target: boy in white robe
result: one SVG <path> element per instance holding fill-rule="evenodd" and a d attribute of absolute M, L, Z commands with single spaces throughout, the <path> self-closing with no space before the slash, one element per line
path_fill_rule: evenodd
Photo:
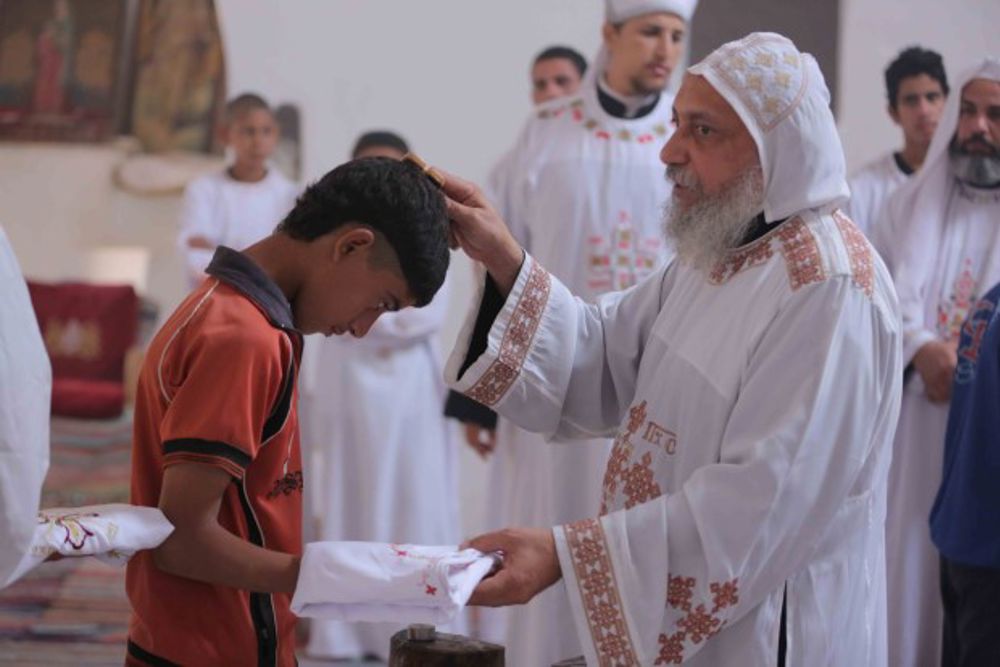
<path fill-rule="evenodd" d="M 896 192 L 887 205 L 885 225 L 879 230 L 885 244 L 894 239 L 896 247 L 885 256 L 899 292 L 904 334 L 903 360 L 908 369 L 889 482 L 887 536 L 890 665 L 902 667 L 937 665 L 941 654 L 942 608 L 938 584 L 938 553 L 931 541 L 927 519 L 941 479 L 945 430 L 961 325 L 984 292 L 1000 280 L 1000 86 L 1000 59 L 993 57 L 964 73 L 948 101 L 921 172 Z"/>
<path fill-rule="evenodd" d="M 885 77 L 888 99 L 888 112 L 894 123 L 901 128 L 904 139 L 904 149 L 886 154 L 863 167 L 850 179 L 851 198 L 844 210 L 864 233 L 871 238 L 874 227 L 882 217 L 885 203 L 898 186 L 919 169 L 923 162 L 941 114 L 948 91 L 948 83 L 941 56 L 935 52 L 912 46 L 904 51 L 886 68 Z"/>
<path fill-rule="evenodd" d="M 744 665 L 885 665 L 883 526 L 886 477 L 902 379 L 898 306 L 888 273 L 868 242 L 837 206 L 847 197 L 844 160 L 823 77 L 814 59 L 777 34 L 758 33 L 722 47 L 689 71 L 675 101 L 677 129 L 661 152 L 674 185 L 667 225 L 679 257 L 629 290 L 606 295 L 591 306 L 574 297 L 540 262 L 523 252 L 475 187 L 451 178 L 446 186 L 456 239 L 489 272 L 480 309 L 466 327 L 447 369 L 450 383 L 531 430 L 569 438 L 618 433 L 603 483 L 604 515 L 550 529 L 512 529 L 474 539 L 471 546 L 505 552 L 503 568 L 479 586 L 474 604 L 520 604 L 562 577 L 588 665 Z"/>
<path fill-rule="evenodd" d="M 447 280 L 427 307 L 383 314 L 363 338 L 311 336 L 307 339 L 300 406 L 303 446 L 312 458 L 306 483 L 317 524 L 314 539 L 445 545 L 457 544 L 461 540 L 455 444 L 442 412 L 446 388 L 443 383 L 439 336 L 447 314 L 449 292 Z M 359 623 L 314 619 L 310 621 L 308 655 L 348 660 L 372 655 L 387 660 L 391 636 L 402 627 L 395 623 Z M 382 157 L 401 159 L 409 150 L 405 141 L 393 132 L 377 131 L 360 136 L 351 158 Z M 441 631 L 465 633 L 462 619 Z"/>
<path fill-rule="evenodd" d="M 494 194 L 517 239 L 575 294 L 591 302 L 603 293 L 637 284 L 669 259 L 670 251 L 660 232 L 662 202 L 670 191 L 657 158 L 658 147 L 671 133 L 670 113 L 673 97 L 666 87 L 682 56 L 688 23 L 695 9 L 695 0 L 607 0 L 602 48 L 575 95 L 543 103 L 526 123 L 512 153 L 504 190 Z M 490 502 L 498 508 L 494 528 L 506 524 L 546 526 L 594 516 L 600 505 L 599 486 L 612 442 L 600 436 L 581 446 L 546 439 L 500 419 L 491 473 Z M 511 665 L 545 665 L 581 652 L 564 595 L 553 589 L 512 616 L 504 643 Z"/>
<path fill-rule="evenodd" d="M 280 131 L 273 112 L 265 100 L 258 95 L 245 93 L 227 103 L 224 129 L 227 146 L 233 154 L 233 163 L 223 171 L 206 175 L 191 182 L 186 189 L 180 219 L 178 245 L 184 258 L 189 284 L 193 288 L 205 278 L 205 271 L 217 247 L 221 245 L 240 250 L 270 235 L 277 221 L 283 219 L 295 203 L 299 188 L 268 163 L 278 143 Z"/>
<path fill-rule="evenodd" d="M 41 489 L 49 464 L 49 413 L 51 393 L 51 368 L 25 282 L 15 256 L 2 227 L 0 227 L 0 588 L 6 586 L 31 545 L 37 522 Z"/>

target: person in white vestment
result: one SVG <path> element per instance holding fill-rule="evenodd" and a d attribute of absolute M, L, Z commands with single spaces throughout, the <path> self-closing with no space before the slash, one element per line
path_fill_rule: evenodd
<path fill-rule="evenodd" d="M 851 197 L 844 210 L 870 239 L 874 225 L 882 218 L 884 206 L 890 195 L 922 165 L 942 112 L 949 89 L 942 58 L 938 53 L 918 47 L 910 47 L 901 52 L 885 71 L 889 116 L 902 131 L 904 142 L 903 149 L 885 154 L 860 169 L 849 181 Z"/>
<path fill-rule="evenodd" d="M 548 529 L 513 528 L 470 540 L 471 547 L 505 553 L 502 569 L 479 585 L 472 604 L 520 604 L 561 579 L 588 665 L 885 666 L 884 520 L 886 481 L 902 383 L 900 312 L 888 271 L 859 229 L 838 208 L 848 195 L 843 152 L 829 105 L 829 93 L 816 61 L 779 34 L 757 33 L 722 47 L 688 70 L 674 104 L 677 128 L 660 153 L 674 186 L 664 222 L 678 257 L 629 289 L 605 295 L 591 305 L 577 297 L 532 254 L 524 251 L 476 187 L 450 176 L 445 186 L 456 241 L 487 269 L 478 310 L 469 318 L 445 371 L 451 384 L 529 430 L 570 439 L 616 434 L 603 483 L 603 511 L 593 517 Z"/>
<path fill-rule="evenodd" d="M 688 25 L 695 8 L 695 0 L 607 0 L 602 47 L 576 94 L 542 104 L 527 121 L 514 148 L 503 190 L 493 194 L 517 239 L 577 296 L 591 302 L 608 291 L 626 288 L 643 280 L 669 259 L 670 251 L 660 232 L 662 203 L 670 191 L 657 158 L 658 148 L 672 131 L 670 116 L 673 96 L 666 88 L 682 57 Z M 488 529 L 510 525 L 549 526 L 593 516 L 600 508 L 600 483 L 612 442 L 599 436 L 582 446 L 553 441 L 500 419 L 489 488 L 489 503 L 495 510 Z M 565 595 L 553 589 L 511 615 L 503 642 L 512 665 L 545 665 L 581 652 Z"/>
<path fill-rule="evenodd" d="M 558 98 L 574 94 L 579 88 L 587 69 L 586 59 L 578 52 L 567 46 L 555 45 L 546 48 L 535 57 L 530 74 L 532 103 L 536 106 Z M 463 421 L 466 441 L 478 453 L 485 458 L 491 453 L 495 445 L 496 433 L 496 414 L 486 409 L 481 409 L 463 402 L 455 414 L 449 414 Z M 487 191 L 491 194 L 505 192 L 514 152 L 512 148 L 500 158 L 491 170 L 487 182 Z"/>
<path fill-rule="evenodd" d="M 941 654 L 942 607 L 939 592 L 939 558 L 931 541 L 927 519 L 941 481 L 945 430 L 961 326 L 981 295 L 1000 279 L 1000 59 L 993 57 L 964 73 L 948 101 L 922 170 L 890 198 L 883 229 L 885 243 L 895 239 L 896 247 L 885 255 L 900 296 L 904 338 L 903 355 L 907 373 L 889 483 L 887 537 L 890 665 L 901 667 L 937 665 Z"/>
<path fill-rule="evenodd" d="M 0 227 L 0 589 L 9 584 L 22 560 L 31 546 L 35 532 L 42 485 L 49 465 L 49 430 L 51 387 L 51 368 L 27 288 L 15 256 L 2 227 Z"/>
<path fill-rule="evenodd" d="M 225 170 L 205 175 L 194 180 L 186 187 L 180 218 L 178 245 L 184 259 L 188 283 L 193 288 L 205 278 L 204 272 L 219 244 L 239 251 L 267 237 L 291 209 L 300 189 L 268 163 L 277 146 L 280 131 L 274 113 L 265 100 L 256 94 L 246 93 L 234 98 L 226 104 L 224 130 L 227 147 L 232 153 L 232 162 Z"/>
<path fill-rule="evenodd" d="M 460 542 L 456 443 L 442 413 L 446 388 L 443 382 L 439 335 L 448 311 L 448 280 L 427 307 L 383 314 L 363 338 L 310 336 L 306 342 L 300 398 L 303 449 L 311 459 L 305 486 L 311 493 L 309 501 L 316 519 L 314 539 L 449 545 Z M 342 621 L 311 619 L 307 651 L 308 655 L 347 659 L 371 656 L 387 659 L 392 634 L 403 626 L 391 623 L 347 623 Z M 378 157 L 401 158 L 409 150 L 405 141 L 395 133 L 382 131 L 363 134 L 352 151 L 352 159 Z M 465 633 L 463 617 L 442 631 Z"/>

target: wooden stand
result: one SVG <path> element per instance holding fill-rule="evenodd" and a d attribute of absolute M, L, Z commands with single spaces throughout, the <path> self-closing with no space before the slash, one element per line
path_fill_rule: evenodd
<path fill-rule="evenodd" d="M 414 627 L 398 632 L 391 638 L 391 649 L 388 667 L 505 667 L 505 650 L 503 646 L 473 640 L 459 635 L 437 634 L 431 626 L 422 626 L 414 633 Z"/>

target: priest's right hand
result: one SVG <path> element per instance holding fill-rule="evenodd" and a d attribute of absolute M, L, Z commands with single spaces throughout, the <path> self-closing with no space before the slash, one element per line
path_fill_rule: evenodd
<path fill-rule="evenodd" d="M 929 400 L 935 403 L 946 403 L 950 400 L 953 380 L 957 362 L 957 349 L 956 344 L 938 340 L 926 343 L 918 350 L 913 359 L 913 365 L 922 377 Z"/>
<path fill-rule="evenodd" d="M 499 215 L 476 185 L 439 169 L 446 179 L 443 189 L 447 197 L 447 213 L 451 222 L 451 232 L 455 241 L 471 259 L 483 263 L 504 297 L 512 290 L 524 258 L 524 252 Z"/>
<path fill-rule="evenodd" d="M 510 528 L 474 538 L 463 546 L 477 549 L 486 553 L 503 552 L 503 561 L 499 570 L 481 581 L 469 600 L 469 604 L 481 606 L 500 606 L 524 604 L 559 580 L 562 574 L 552 530 L 541 529 Z"/>

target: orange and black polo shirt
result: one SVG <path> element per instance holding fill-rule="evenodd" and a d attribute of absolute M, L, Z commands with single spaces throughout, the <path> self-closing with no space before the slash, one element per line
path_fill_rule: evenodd
<path fill-rule="evenodd" d="M 220 507 L 219 522 L 229 531 L 258 546 L 291 554 L 301 554 L 302 471 L 297 418 L 296 370 L 301 358 L 302 336 L 294 329 L 290 304 L 274 282 L 248 256 L 220 246 L 207 270 L 208 278 L 176 310 L 151 342 L 139 379 L 132 454 L 131 502 L 138 505 L 158 506 L 164 468 L 186 461 L 222 468 L 233 477 Z M 140 552 L 128 563 L 126 587 L 132 607 L 127 664 L 190 665 L 294 666 L 294 620 L 288 595 L 255 593 L 169 575 L 156 568 L 150 552 Z"/>

